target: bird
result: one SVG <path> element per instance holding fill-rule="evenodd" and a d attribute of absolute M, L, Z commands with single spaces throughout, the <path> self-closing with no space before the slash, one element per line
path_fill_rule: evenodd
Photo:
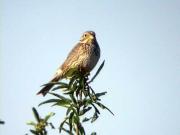
<path fill-rule="evenodd" d="M 87 31 L 83 33 L 79 41 L 70 52 L 64 62 L 56 71 L 54 75 L 50 81 L 49 80 L 49 85 L 45 85 L 37 94 L 41 94 L 44 96 L 47 94 L 54 85 L 53 82 L 57 82 L 65 78 L 72 77 L 74 72 L 71 71 L 82 71 L 80 72 L 84 75 L 90 73 L 94 67 L 95 67 L 99 60 L 101 51 L 98 43 L 96 39 L 96 35 L 94 31 Z"/>

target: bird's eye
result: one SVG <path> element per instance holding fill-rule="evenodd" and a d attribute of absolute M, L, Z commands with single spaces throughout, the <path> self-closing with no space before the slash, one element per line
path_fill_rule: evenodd
<path fill-rule="evenodd" d="M 86 35 L 88 34 L 84 34 L 84 37 L 88 36 Z"/>

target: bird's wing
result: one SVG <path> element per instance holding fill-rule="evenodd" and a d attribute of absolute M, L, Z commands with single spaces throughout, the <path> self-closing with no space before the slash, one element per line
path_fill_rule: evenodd
<path fill-rule="evenodd" d="M 81 43 L 77 43 L 73 49 L 71 50 L 66 59 L 60 68 L 62 71 L 68 70 L 70 68 L 76 67 L 76 66 L 79 61 L 79 56 L 80 58 L 83 54 L 84 53 L 83 48 L 83 44 Z"/>

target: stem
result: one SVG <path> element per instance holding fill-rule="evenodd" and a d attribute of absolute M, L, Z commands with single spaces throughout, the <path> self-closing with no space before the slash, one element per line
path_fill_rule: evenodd
<path fill-rule="evenodd" d="M 79 135 L 79 131 L 77 123 L 75 126 L 76 126 L 76 135 Z"/>
<path fill-rule="evenodd" d="M 75 129 L 76 129 L 76 135 L 79 135 L 79 128 L 78 128 L 79 126 L 78 126 L 79 122 L 77 122 L 77 124 L 75 124 Z M 77 106 L 77 113 L 78 113 L 78 117 L 79 117 L 79 112 L 80 112 L 80 105 L 78 104 L 78 106 Z M 82 100 L 82 95 L 80 94 L 80 102 Z M 81 92 L 80 92 L 81 93 Z M 78 99 L 77 100 L 78 100 Z"/>

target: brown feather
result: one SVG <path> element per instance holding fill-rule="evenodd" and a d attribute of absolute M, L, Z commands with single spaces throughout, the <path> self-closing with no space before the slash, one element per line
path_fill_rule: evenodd
<path fill-rule="evenodd" d="M 55 84 L 49 84 L 51 85 L 47 85 L 42 88 L 37 94 L 37 95 L 42 94 L 44 97 L 54 85 Z M 54 82 L 59 82 L 57 81 L 61 78 L 56 76 L 50 81 L 49 82 L 49 83 Z"/>

